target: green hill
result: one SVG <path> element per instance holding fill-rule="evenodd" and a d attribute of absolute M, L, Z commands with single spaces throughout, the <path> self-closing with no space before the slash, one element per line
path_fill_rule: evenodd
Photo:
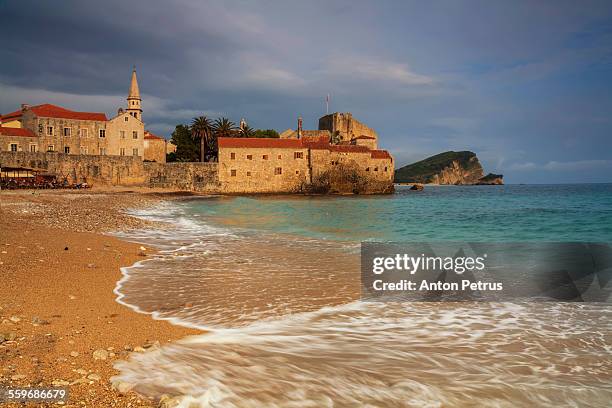
<path fill-rule="evenodd" d="M 483 175 L 483 170 L 475 153 L 468 151 L 448 151 L 405 166 L 400 168 L 395 171 L 395 182 L 400 183 L 425 183 L 452 184 L 475 184 Z"/>

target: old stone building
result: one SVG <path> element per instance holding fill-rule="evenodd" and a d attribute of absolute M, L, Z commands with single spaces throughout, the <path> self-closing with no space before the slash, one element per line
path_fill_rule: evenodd
<path fill-rule="evenodd" d="M 0 151 L 4 151 L 17 152 L 21 151 L 28 152 L 34 152 L 38 151 L 38 142 L 37 137 L 33 132 L 28 129 L 15 127 L 0 127 Z"/>
<path fill-rule="evenodd" d="M 142 119 L 142 101 L 140 96 L 136 72 L 133 69 L 127 101 L 127 108 L 120 108 L 115 116 L 109 120 L 105 113 L 75 111 L 52 104 L 45 104 L 33 106 L 23 104 L 20 110 L 0 116 L 0 151 L 58 152 L 73 155 L 93 155 L 134 156 L 144 160 L 147 156 L 155 156 L 157 161 L 166 161 L 156 152 L 145 153 L 145 131 Z M 158 151 L 158 143 L 146 143 L 154 149 Z M 21 129 L 16 131 L 10 129 Z"/>
<path fill-rule="evenodd" d="M 384 193 L 393 191 L 394 162 L 388 151 L 373 149 L 371 139 L 367 139 L 371 145 L 350 144 L 343 141 L 331 143 L 329 130 L 316 131 L 309 134 L 302 130 L 299 123 L 296 132 L 300 137 L 295 137 L 285 132 L 284 137 L 277 139 L 251 138 L 219 138 L 219 181 L 222 191 L 228 193 L 328 192 L 335 193 Z"/>
<path fill-rule="evenodd" d="M 372 129 L 354 118 L 351 113 L 340 113 L 336 112 L 322 117 L 319 120 L 319 130 L 328 130 L 333 135 L 338 137 L 338 142 L 345 142 L 356 144 L 355 141 L 364 136 L 374 139 L 373 145 L 376 149 L 378 138 L 377 133 Z"/>
<path fill-rule="evenodd" d="M 147 161 L 161 163 L 166 163 L 166 155 L 169 151 L 168 145 L 171 145 L 170 152 L 173 146 L 175 152 L 176 147 L 172 144 L 167 142 L 165 138 L 152 134 L 151 132 L 145 131 L 144 142 L 144 160 Z"/>
<path fill-rule="evenodd" d="M 282 139 L 315 138 L 327 137 L 332 144 L 365 146 L 373 150 L 377 150 L 378 140 L 378 134 L 372 129 L 354 118 L 351 113 L 333 113 L 319 118 L 319 126 L 317 130 L 306 130 L 302 129 L 302 120 L 298 119 L 297 129 L 287 129 L 278 136 Z"/>

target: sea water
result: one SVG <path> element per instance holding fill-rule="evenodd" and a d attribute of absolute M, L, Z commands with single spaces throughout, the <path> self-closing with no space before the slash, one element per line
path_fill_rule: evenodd
<path fill-rule="evenodd" d="M 138 392 L 156 399 L 165 394 L 182 397 L 183 406 L 222 407 L 326 407 L 547 406 L 608 406 L 612 398 L 612 308 L 601 304 L 507 302 L 503 303 L 372 303 L 360 301 L 359 252 L 361 241 L 437 242 L 441 241 L 534 242 L 612 242 L 612 185 L 427 186 L 421 193 L 402 187 L 389 196 L 313 197 L 281 196 L 243 197 L 210 197 L 164 204 L 135 214 L 143 218 L 168 222 L 169 227 L 121 234 L 124 238 L 158 247 L 159 254 L 126 269 L 116 289 L 119 302 L 156 318 L 206 330 L 205 334 L 194 336 L 117 364 L 119 379 L 135 384 Z"/>

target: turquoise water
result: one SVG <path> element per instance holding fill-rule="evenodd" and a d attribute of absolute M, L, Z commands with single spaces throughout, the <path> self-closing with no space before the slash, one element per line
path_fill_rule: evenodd
<path fill-rule="evenodd" d="M 276 196 L 256 197 L 228 197 L 195 201 L 189 203 L 189 212 L 205 216 L 207 220 L 224 225 L 292 234 L 324 239 L 356 241 L 371 240 L 394 241 L 574 241 L 612 242 L 612 184 L 580 184 L 574 185 L 445 186 L 427 186 L 423 192 L 410 191 L 408 187 L 399 186 L 395 194 L 386 196 L 314 197 Z"/>
<path fill-rule="evenodd" d="M 163 227 L 117 234 L 160 251 L 125 269 L 115 291 L 119 302 L 136 310 L 173 323 L 203 329 L 204 333 L 116 363 L 117 379 L 134 385 L 134 390 L 155 400 L 166 394 L 180 399 L 182 407 L 230 408 L 291 407 L 456 407 L 477 406 L 512 407 L 608 407 L 612 398 L 612 309 L 607 304 L 567 302 L 360 302 L 360 241 L 589 241 L 612 242 L 612 184 L 593 185 L 469 186 L 427 186 L 423 192 L 413 192 L 402 186 L 390 196 L 320 197 L 277 196 L 211 197 L 165 202 L 156 207 L 134 211 L 135 216 L 166 223 Z"/>

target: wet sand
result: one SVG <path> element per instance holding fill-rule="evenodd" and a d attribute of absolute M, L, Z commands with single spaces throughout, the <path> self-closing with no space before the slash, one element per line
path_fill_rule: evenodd
<path fill-rule="evenodd" d="M 146 352 L 168 342 L 200 332 L 151 319 L 148 315 L 136 313 L 115 302 L 114 288 L 121 275 L 119 267 L 130 265 L 151 255 L 152 249 L 143 250 L 140 245 L 125 242 L 102 233 L 121 229 L 143 227 L 147 223 L 122 213 L 122 209 L 154 204 L 165 196 L 117 189 L 110 191 L 0 191 L 0 387 L 17 386 L 68 386 L 71 397 L 65 406 L 118 407 L 146 407 L 158 405 L 131 392 L 119 393 L 110 383 L 110 378 L 118 372 L 112 368 L 115 360 L 127 358 L 130 353 Z"/>

